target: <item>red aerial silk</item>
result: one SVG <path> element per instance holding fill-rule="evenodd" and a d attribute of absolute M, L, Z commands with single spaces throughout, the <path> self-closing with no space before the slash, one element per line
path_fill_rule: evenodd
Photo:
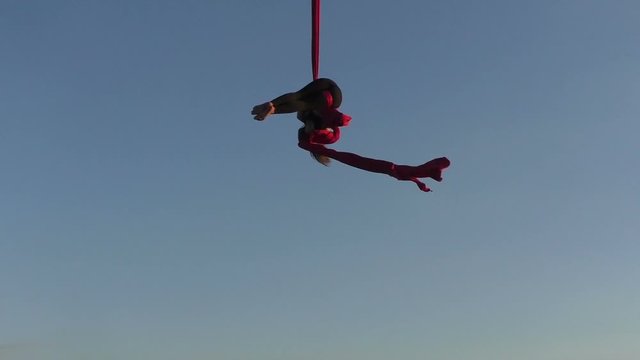
<path fill-rule="evenodd" d="M 320 26 L 320 0 L 312 0 L 312 59 L 312 66 L 313 78 L 314 80 L 318 79 L 319 71 L 319 48 Z"/>
<path fill-rule="evenodd" d="M 325 147 L 324 145 L 305 141 L 299 141 L 299 147 L 318 155 L 323 155 L 350 166 L 358 168 L 366 171 L 384 174 L 391 176 L 399 180 L 411 181 L 417 184 L 420 190 L 427 192 L 432 191 L 427 186 L 418 179 L 428 177 L 433 179 L 438 182 L 442 181 L 442 172 L 450 166 L 450 161 L 445 157 L 437 158 L 418 166 L 402 165 L 398 165 L 388 161 L 368 158 L 352 153 L 339 151 Z"/>

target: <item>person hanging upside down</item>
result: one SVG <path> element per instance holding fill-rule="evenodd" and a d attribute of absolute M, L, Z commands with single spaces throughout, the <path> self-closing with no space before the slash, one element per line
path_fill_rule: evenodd
<path fill-rule="evenodd" d="M 324 165 L 328 165 L 331 158 L 347 165 L 371 172 L 386 174 L 399 180 L 415 182 L 421 191 L 427 192 L 431 191 L 419 178 L 431 178 L 438 182 L 442 181 L 442 171 L 450 166 L 450 161 L 445 157 L 437 158 L 418 166 L 398 165 L 388 161 L 364 157 L 356 154 L 329 149 L 324 146 L 338 141 L 340 137 L 340 127 L 349 125 L 351 117 L 337 110 L 342 101 L 342 94 L 336 83 L 329 79 L 321 78 L 311 82 L 299 91 L 282 95 L 269 102 L 255 106 L 251 112 L 256 120 L 263 121 L 268 115 L 297 112 L 297 118 L 305 124 L 298 132 L 298 146 L 303 149 L 309 151 L 316 160 Z"/>
<path fill-rule="evenodd" d="M 313 81 L 298 91 L 282 95 L 270 101 L 254 107 L 251 113 L 257 121 L 263 121 L 268 116 L 274 114 L 297 113 L 297 117 L 304 125 L 298 132 L 299 141 L 303 138 L 312 143 L 325 144 L 332 144 L 339 140 L 340 136 L 339 127 L 346 126 L 351 122 L 351 117 L 337 110 L 342 102 L 342 93 L 335 81 L 327 78 L 320 78 Z M 324 165 L 328 165 L 330 161 L 328 157 L 319 155 L 311 152 L 314 158 Z"/>

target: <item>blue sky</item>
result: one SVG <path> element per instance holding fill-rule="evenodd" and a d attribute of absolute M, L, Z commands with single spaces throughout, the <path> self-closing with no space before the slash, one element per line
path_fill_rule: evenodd
<path fill-rule="evenodd" d="M 320 74 L 338 81 L 344 93 L 342 109 L 354 119 L 334 148 L 401 163 L 416 164 L 443 155 L 453 163 L 432 194 L 421 193 L 413 184 L 335 164 L 323 168 L 296 146 L 297 122 L 293 116 L 278 116 L 256 123 L 249 114 L 252 106 L 303 86 L 311 79 L 309 1 L 0 1 L 0 341 L 2 359 L 306 359 L 634 360 L 640 358 L 640 155 L 640 46 L 640 2 L 619 0 L 507 1 L 323 1 Z"/>

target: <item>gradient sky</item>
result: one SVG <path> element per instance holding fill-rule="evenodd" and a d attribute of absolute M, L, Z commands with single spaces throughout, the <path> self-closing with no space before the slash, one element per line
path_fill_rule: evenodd
<path fill-rule="evenodd" d="M 636 360 L 640 358 L 640 4 L 636 0 L 323 1 L 320 74 L 337 80 L 344 93 L 342 110 L 355 118 L 335 148 L 413 165 L 447 155 L 453 164 L 431 194 L 422 193 L 412 184 L 336 164 L 324 169 L 296 146 L 297 122 L 291 114 L 256 123 L 249 114 L 252 106 L 303 86 L 311 79 L 309 1 L 292 0 L 74 1 L 0 0 L 0 358 L 10 360 L 157 359 L 290 360 Z"/>

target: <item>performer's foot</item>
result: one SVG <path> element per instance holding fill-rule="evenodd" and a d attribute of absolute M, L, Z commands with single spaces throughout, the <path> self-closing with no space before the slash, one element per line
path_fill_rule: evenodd
<path fill-rule="evenodd" d="M 254 107 L 251 113 L 254 117 L 255 120 L 262 121 L 269 115 L 273 114 L 275 111 L 275 106 L 270 102 L 268 102 L 263 104 L 254 106 Z"/>
<path fill-rule="evenodd" d="M 443 181 L 442 174 L 444 169 L 445 169 L 450 165 L 450 161 L 446 158 L 442 157 L 430 161 L 419 166 L 396 165 L 392 165 L 389 174 L 399 180 L 407 180 L 412 181 L 417 184 L 420 190 L 427 192 L 431 191 L 426 185 L 418 180 L 420 178 L 430 178 L 438 182 Z"/>
<path fill-rule="evenodd" d="M 436 181 L 439 182 L 443 181 L 442 174 L 442 170 L 435 170 L 434 169 L 433 174 L 430 175 L 431 178 Z"/>
<path fill-rule="evenodd" d="M 420 178 L 429 177 L 436 181 L 440 182 L 443 180 L 442 176 L 443 170 L 450 166 L 450 161 L 445 157 L 434 159 L 418 167 L 417 171 L 414 173 Z"/>

